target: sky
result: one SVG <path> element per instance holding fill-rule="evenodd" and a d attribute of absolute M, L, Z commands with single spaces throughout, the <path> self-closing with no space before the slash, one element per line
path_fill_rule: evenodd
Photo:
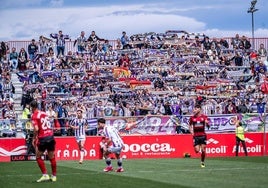
<path fill-rule="evenodd" d="M 78 37 L 81 31 L 85 31 L 87 37 L 94 30 L 99 37 L 111 40 L 116 39 L 121 37 L 122 31 L 126 31 L 128 36 L 135 34 L 150 32 L 163 33 L 168 30 L 184 30 L 192 33 L 203 33 L 210 37 L 233 37 L 237 33 L 248 37 L 252 37 L 252 14 L 247 12 L 251 4 L 251 0 L 0 0 L 0 15 L 1 19 L 0 26 L 0 41 L 26 40 L 37 39 L 42 35 L 49 37 L 49 33 L 56 33 L 60 30 L 69 35 L 74 40 Z M 258 0 L 255 7 L 259 10 L 254 13 L 254 37 L 268 37 L 268 0 Z"/>

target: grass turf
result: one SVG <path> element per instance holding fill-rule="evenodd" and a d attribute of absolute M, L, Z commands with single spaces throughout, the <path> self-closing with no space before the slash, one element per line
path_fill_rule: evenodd
<path fill-rule="evenodd" d="M 48 182 L 36 183 L 35 181 L 42 176 L 35 161 L 16 162 L 6 163 L 0 163 L 0 185 L 4 188 L 52 188 L 86 188 L 90 187 L 93 188 L 98 187 L 115 188 L 136 188 L 140 187 L 153 188 L 159 187 L 167 188 L 171 187 L 184 188 L 208 188 L 212 187 L 223 188 L 229 187 L 242 188 L 263 188 L 268 186 L 268 156 L 264 157 L 249 157 L 215 158 L 206 158 L 206 168 L 200 168 L 200 159 L 189 158 L 181 159 L 132 159 L 123 161 L 125 172 L 121 173 L 112 172 L 106 173 L 101 171 L 105 166 L 104 160 L 98 160 L 86 161 L 81 165 L 76 161 L 58 161 L 58 165 L 57 182 Z M 49 162 L 45 163 L 50 173 L 50 167 Z M 117 163 L 114 159 L 112 162 L 115 168 Z"/>

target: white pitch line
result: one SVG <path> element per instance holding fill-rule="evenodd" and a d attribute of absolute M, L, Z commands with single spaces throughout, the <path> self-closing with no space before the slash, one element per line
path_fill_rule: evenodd
<path fill-rule="evenodd" d="M 194 172 L 207 170 L 212 171 L 222 171 L 239 170 L 260 170 L 267 169 L 268 171 L 268 166 L 263 167 L 249 168 L 212 168 L 206 167 L 201 169 L 201 167 L 197 169 L 176 169 L 163 171 L 160 173 L 173 172 Z M 156 171 L 149 171 L 151 170 L 145 171 L 147 170 L 142 170 L 137 172 L 144 173 L 152 173 Z"/>
<path fill-rule="evenodd" d="M 104 172 L 99 171 L 101 172 L 97 172 L 81 173 L 57 173 L 57 175 L 62 176 L 76 175 L 95 174 L 106 173 Z M 18 175 L 12 174 L 13 175 L 8 174 L 4 174 L 0 176 L 3 177 L 19 177 L 34 176 L 39 176 L 35 174 L 16 174 Z M 41 174 L 40 175 L 41 177 Z"/>

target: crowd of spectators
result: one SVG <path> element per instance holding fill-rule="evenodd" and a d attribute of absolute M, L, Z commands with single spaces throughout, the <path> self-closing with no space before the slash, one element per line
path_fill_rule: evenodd
<path fill-rule="evenodd" d="M 31 100 L 37 100 L 40 108 L 48 113 L 51 118 L 56 119 L 58 126 L 63 128 L 59 134 L 63 135 L 67 134 L 64 128 L 69 119 L 74 117 L 78 108 L 83 110 L 83 115 L 88 119 L 93 119 L 97 117 L 157 115 L 188 115 L 192 113 L 193 106 L 197 103 L 202 104 L 203 111 L 207 114 L 260 113 L 264 112 L 266 101 L 265 92 L 268 92 L 265 83 L 267 76 L 267 52 L 262 43 L 257 51 L 251 49 L 250 41 L 244 36 L 240 37 L 237 33 L 230 44 L 223 38 L 211 38 L 205 35 L 189 33 L 182 31 L 168 31 L 164 33 L 154 33 L 136 34 L 128 37 L 126 32 L 122 31 L 122 37 L 117 39 L 114 45 L 108 40 L 98 37 L 93 30 L 88 37 L 83 30 L 78 37 L 74 39 L 75 51 L 65 51 L 65 40 L 71 40 L 69 36 L 60 31 L 56 34 L 51 33 L 48 37 L 40 36 L 39 41 L 32 40 L 26 52 L 25 48 L 17 49 L 11 46 L 11 51 L 5 43 L 1 44 L 0 85 L 2 119 L 15 118 L 12 96 L 16 90 L 11 82 L 11 73 L 16 73 L 23 84 L 23 91 L 21 104 L 24 110 L 28 111 L 28 105 Z M 27 113 L 23 118 L 29 117 Z"/>

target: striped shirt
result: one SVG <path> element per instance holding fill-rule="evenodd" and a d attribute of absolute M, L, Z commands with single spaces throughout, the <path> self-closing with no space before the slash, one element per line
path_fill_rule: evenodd
<path fill-rule="evenodd" d="M 74 132 L 75 137 L 85 137 L 86 135 L 85 130 L 86 132 L 87 120 L 83 118 L 81 119 L 75 118 L 77 119 L 74 119 L 71 123 L 71 125 L 75 127 Z M 79 127 L 78 128 L 78 129 L 75 128 Z"/>
<path fill-rule="evenodd" d="M 109 126 L 105 126 L 103 130 L 104 136 L 107 138 L 111 139 L 112 143 L 114 147 L 122 147 L 124 144 L 123 140 L 121 138 L 118 133 L 117 129 L 113 128 L 115 127 Z"/>

